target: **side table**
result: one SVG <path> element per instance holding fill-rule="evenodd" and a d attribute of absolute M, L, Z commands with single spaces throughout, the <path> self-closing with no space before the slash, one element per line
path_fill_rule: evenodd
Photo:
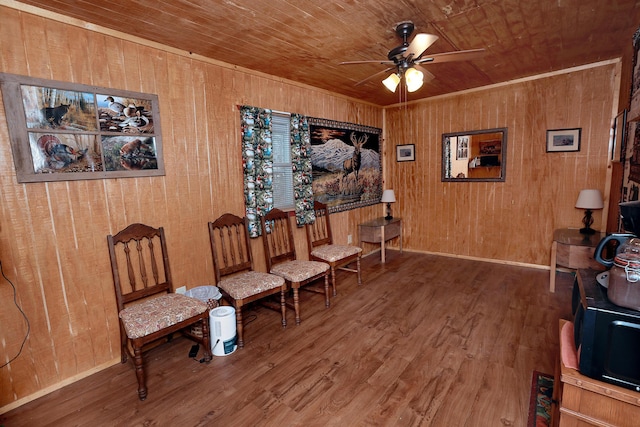
<path fill-rule="evenodd" d="M 597 245 L 607 234 L 603 232 L 599 232 L 589 235 L 581 234 L 578 229 L 565 228 L 554 230 L 553 241 L 551 251 L 550 276 L 550 292 L 555 292 L 556 267 L 560 266 L 572 269 L 589 268 L 597 270 L 605 270 L 603 265 L 594 260 L 594 250 Z"/>
<path fill-rule="evenodd" d="M 381 243 L 381 262 L 385 264 L 385 242 L 396 237 L 399 237 L 399 243 L 400 253 L 402 253 L 402 229 L 401 218 L 393 218 L 389 220 L 382 217 L 360 224 L 359 225 L 359 234 L 360 246 L 362 246 L 362 242 L 377 243 Z"/>

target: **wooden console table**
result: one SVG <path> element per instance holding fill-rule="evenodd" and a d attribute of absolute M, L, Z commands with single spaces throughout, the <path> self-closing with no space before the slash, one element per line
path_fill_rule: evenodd
<path fill-rule="evenodd" d="M 554 230 L 553 241 L 551 251 L 550 278 L 550 291 L 555 293 L 556 266 L 560 266 L 572 269 L 589 268 L 599 270 L 606 269 L 603 265 L 594 260 L 594 250 L 597 245 L 607 234 L 603 232 L 599 232 L 589 235 L 581 234 L 578 229 L 565 228 Z"/>
<path fill-rule="evenodd" d="M 584 376 L 577 370 L 567 367 L 560 356 L 557 360 L 553 394 L 554 399 L 557 403 L 553 415 L 553 424 L 563 427 L 586 426 L 605 426 L 628 427 L 637 426 L 640 419 L 640 393 Z M 560 355 L 562 355 L 563 343 L 562 336 L 560 336 Z M 560 320 L 560 331 L 568 321 Z"/>
<path fill-rule="evenodd" d="M 385 242 L 396 237 L 399 237 L 399 243 L 400 253 L 402 253 L 402 229 L 401 218 L 394 218 L 387 220 L 382 217 L 360 224 L 359 225 L 359 234 L 360 246 L 362 246 L 362 242 L 377 243 L 381 243 L 381 262 L 385 264 Z"/>

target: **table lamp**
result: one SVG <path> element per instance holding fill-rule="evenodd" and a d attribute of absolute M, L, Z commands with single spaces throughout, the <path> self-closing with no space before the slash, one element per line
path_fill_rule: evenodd
<path fill-rule="evenodd" d="M 592 210 L 599 209 L 603 209 L 604 207 L 602 196 L 599 190 L 595 189 L 586 189 L 580 191 L 575 207 L 579 209 L 585 209 L 585 214 L 583 220 L 584 228 L 580 228 L 580 233 L 590 235 L 596 233 L 591 227 L 593 221 L 592 214 Z"/>
<path fill-rule="evenodd" d="M 384 190 L 380 201 L 382 203 L 386 203 L 387 205 L 387 215 L 385 218 L 386 220 L 390 220 L 394 218 L 391 214 L 391 203 L 396 202 L 395 193 L 394 195 L 394 190 L 390 189 L 388 190 Z"/>

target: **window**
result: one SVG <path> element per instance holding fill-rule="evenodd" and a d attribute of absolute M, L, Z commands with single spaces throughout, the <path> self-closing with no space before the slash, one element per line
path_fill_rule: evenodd
<path fill-rule="evenodd" d="M 291 159 L 290 136 L 290 114 L 273 112 L 272 117 L 272 128 L 273 180 L 272 184 L 273 194 L 273 201 L 274 207 L 283 210 L 290 210 L 294 208 L 293 185 L 293 172 Z"/>

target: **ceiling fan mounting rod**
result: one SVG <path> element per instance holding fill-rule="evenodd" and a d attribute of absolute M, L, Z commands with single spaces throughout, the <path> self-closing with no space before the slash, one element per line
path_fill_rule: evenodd
<path fill-rule="evenodd" d="M 395 30 L 396 34 L 403 40 L 403 45 L 408 45 L 408 38 L 413 32 L 415 28 L 413 22 L 409 21 L 405 21 L 397 24 Z"/>

